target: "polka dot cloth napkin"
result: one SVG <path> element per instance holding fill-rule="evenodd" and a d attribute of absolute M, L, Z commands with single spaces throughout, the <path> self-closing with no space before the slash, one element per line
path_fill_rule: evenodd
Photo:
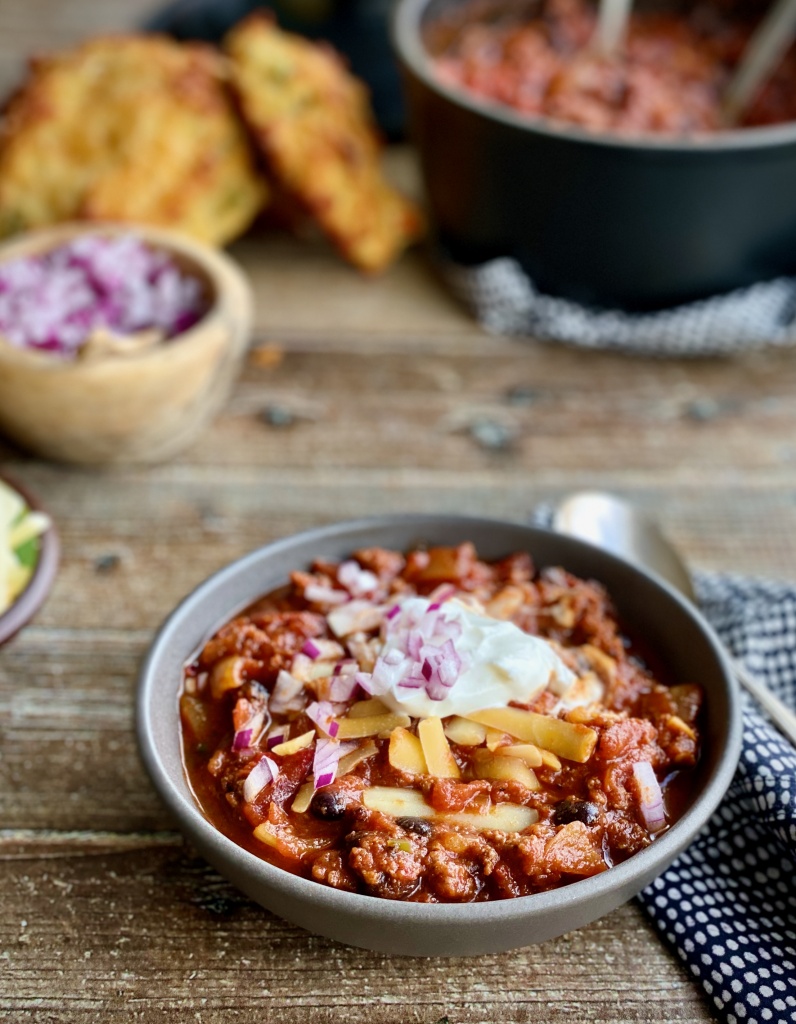
<path fill-rule="evenodd" d="M 707 826 L 673 865 L 641 894 L 640 900 L 667 941 L 703 987 L 719 1016 L 731 1024 L 796 1024 L 796 753 L 749 697 L 744 709 L 744 740 L 739 767 L 725 799 Z M 695 579 L 702 609 L 728 647 L 789 706 L 796 707 L 796 586 L 723 575 L 701 574 Z"/>
<path fill-rule="evenodd" d="M 500 258 L 472 268 L 442 261 L 439 270 L 456 296 L 468 306 L 482 325 L 493 333 L 531 336 L 591 349 L 610 349 L 654 356 L 698 356 L 726 354 L 770 346 L 791 346 L 796 344 L 796 278 L 780 278 L 712 298 L 653 313 L 635 314 L 586 307 L 574 302 L 541 294 L 514 259 Z"/>

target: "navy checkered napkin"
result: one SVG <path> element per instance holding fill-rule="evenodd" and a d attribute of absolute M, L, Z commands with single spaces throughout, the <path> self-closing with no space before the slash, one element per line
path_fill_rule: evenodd
<path fill-rule="evenodd" d="M 744 708 L 744 739 L 739 766 L 725 799 L 707 826 L 668 870 L 641 893 L 640 900 L 663 935 L 687 965 L 727 1024 L 796 1024 L 796 751 L 769 722 L 749 697 Z M 796 586 L 727 575 L 699 574 L 695 580 L 702 610 L 731 651 L 788 705 L 796 708 Z"/>
<path fill-rule="evenodd" d="M 780 278 L 658 312 L 631 314 L 616 310 L 595 309 L 539 292 L 516 260 L 505 256 L 477 266 L 462 266 L 440 258 L 440 272 L 452 291 L 471 311 L 486 329 L 496 334 L 523 335 L 587 348 L 624 351 L 653 356 L 700 356 L 731 353 L 770 346 L 788 347 L 796 344 L 796 278 Z"/>
<path fill-rule="evenodd" d="M 744 695 L 742 752 L 735 777 L 716 813 L 684 853 L 638 897 L 642 905 L 728 1024 L 796 1024 L 796 749 L 779 733 L 752 699 Z M 693 578 L 701 609 L 731 653 L 790 707 L 796 710 L 796 585 L 727 574 L 699 572 Z M 551 528 L 554 510 L 550 504 L 538 505 L 531 519 L 535 525 Z"/>

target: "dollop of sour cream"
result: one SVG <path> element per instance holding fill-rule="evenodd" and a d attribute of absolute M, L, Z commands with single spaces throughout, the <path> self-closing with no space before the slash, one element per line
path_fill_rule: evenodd
<path fill-rule="evenodd" d="M 378 697 L 395 713 L 405 713 L 416 718 L 462 716 L 483 709 L 506 706 L 512 701 L 525 703 L 552 684 L 558 693 L 564 691 L 577 679 L 546 640 L 526 633 L 511 622 L 499 620 L 477 613 L 455 600 L 450 600 L 443 605 L 445 619 L 459 624 L 461 631 L 455 642 L 456 651 L 462 661 L 462 671 L 443 699 L 432 699 L 425 689 L 407 689 L 397 681 Z M 431 608 L 431 601 L 414 596 L 401 602 L 401 613 L 419 619 Z M 388 659 L 391 651 L 401 652 L 403 641 L 388 630 L 379 658 Z"/>

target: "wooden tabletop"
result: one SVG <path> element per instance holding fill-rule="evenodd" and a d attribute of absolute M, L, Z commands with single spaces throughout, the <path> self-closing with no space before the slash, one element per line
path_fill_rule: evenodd
<path fill-rule="evenodd" d="M 91 472 L 42 463 L 0 444 L 0 465 L 36 492 L 52 512 L 63 540 L 63 563 L 51 598 L 32 624 L 0 654 L 0 1020 L 102 1022 L 118 1019 L 146 1021 L 414 1022 L 677 1021 L 713 1021 L 700 991 L 633 902 L 585 929 L 541 945 L 474 961 L 395 958 L 344 947 L 289 926 L 244 898 L 184 844 L 139 763 L 132 724 L 136 674 L 154 630 L 176 603 L 208 574 L 260 544 L 310 526 L 370 513 L 452 511 L 526 520 L 537 505 L 583 487 L 609 488 L 654 512 L 694 566 L 796 578 L 796 359 L 785 351 L 718 360 L 650 361 L 488 336 L 444 293 L 421 253 L 412 253 L 380 280 L 364 280 L 320 244 L 258 234 L 231 249 L 253 279 L 257 300 L 256 349 L 225 411 L 190 449 L 169 464 Z M 126 25 L 147 6 L 141 2 L 0 2 L 0 84 L 10 84 L 30 49 L 67 43 L 90 30 Z M 411 152 L 391 153 L 392 171 L 411 183 L 414 173 Z"/>

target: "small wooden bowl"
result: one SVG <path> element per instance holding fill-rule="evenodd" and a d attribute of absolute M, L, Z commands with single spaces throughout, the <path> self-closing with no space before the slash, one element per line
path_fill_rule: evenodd
<path fill-rule="evenodd" d="M 167 251 L 183 270 L 198 278 L 205 289 L 209 310 L 197 324 L 171 340 L 134 353 L 83 360 L 65 360 L 46 353 L 15 348 L 0 336 L 0 431 L 32 453 L 63 462 L 90 464 L 162 461 L 187 446 L 226 401 L 243 360 L 251 332 L 253 301 L 250 287 L 242 271 L 228 256 L 179 234 L 142 225 L 100 224 L 66 224 L 31 232 L 0 247 L 0 262 L 44 252 L 83 234 L 110 236 L 132 232 L 150 246 Z"/>
<path fill-rule="evenodd" d="M 60 542 L 55 528 L 52 524 L 40 537 L 39 556 L 33 573 L 25 589 L 8 609 L 0 615 L 0 646 L 10 640 L 25 625 L 30 621 L 42 605 L 49 593 L 56 577 L 60 554 Z M 10 479 L 4 475 L 0 475 L 0 479 L 23 497 L 29 509 L 36 511 L 44 511 L 41 505 L 29 491 L 14 480 Z"/>

